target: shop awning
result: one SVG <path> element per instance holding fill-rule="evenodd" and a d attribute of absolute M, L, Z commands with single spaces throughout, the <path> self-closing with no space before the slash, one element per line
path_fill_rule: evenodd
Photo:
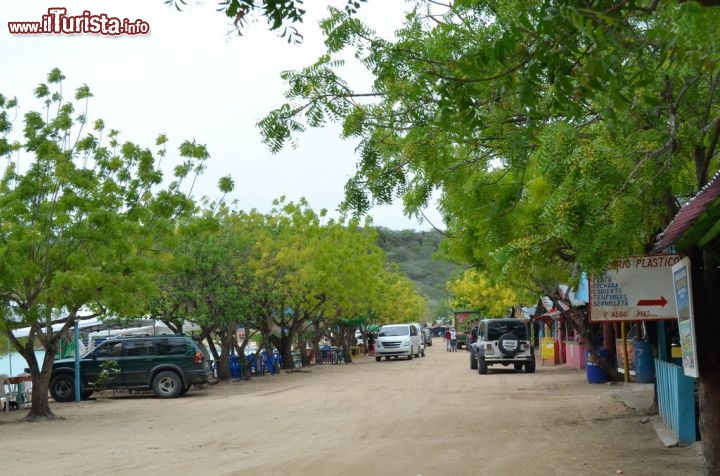
<path fill-rule="evenodd" d="M 710 182 L 687 203 L 680 209 L 671 222 L 657 238 L 653 251 L 660 252 L 673 245 L 679 250 L 685 249 L 696 245 L 705 246 L 717 237 L 720 233 L 720 171 Z"/>

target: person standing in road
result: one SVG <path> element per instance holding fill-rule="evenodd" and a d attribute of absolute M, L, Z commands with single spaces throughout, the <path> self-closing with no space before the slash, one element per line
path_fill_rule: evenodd
<path fill-rule="evenodd" d="M 451 350 L 451 333 L 449 328 L 447 328 L 444 336 L 446 343 L 446 349 L 449 353 Z"/>
<path fill-rule="evenodd" d="M 375 347 L 374 336 L 371 332 L 367 334 L 368 351 L 368 355 L 372 356 L 375 355 Z"/>
<path fill-rule="evenodd" d="M 451 327 L 450 332 L 450 347 L 452 352 L 456 352 L 457 348 L 457 334 L 455 329 Z"/>

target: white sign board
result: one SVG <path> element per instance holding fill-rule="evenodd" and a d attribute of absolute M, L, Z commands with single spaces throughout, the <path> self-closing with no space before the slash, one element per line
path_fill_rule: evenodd
<path fill-rule="evenodd" d="M 680 259 L 679 255 L 669 254 L 624 258 L 616 261 L 598 278 L 591 280 L 590 295 L 590 321 L 595 322 L 610 322 L 650 320 L 676 319 L 672 268 Z"/>
<path fill-rule="evenodd" d="M 694 326 L 694 315 L 692 301 L 692 290 L 690 270 L 690 262 L 688 258 L 685 258 L 672 267 L 674 287 L 676 296 L 676 306 L 680 339 L 682 358 L 682 363 L 685 375 L 696 378 L 699 377 L 697 362 L 697 353 Z"/>

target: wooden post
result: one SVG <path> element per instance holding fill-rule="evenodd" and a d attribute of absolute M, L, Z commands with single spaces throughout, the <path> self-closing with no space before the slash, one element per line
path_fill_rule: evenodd
<path fill-rule="evenodd" d="M 626 330 L 625 321 L 622 321 L 621 326 L 622 341 L 622 345 L 624 356 L 624 381 L 625 383 L 629 382 L 629 362 L 627 342 L 626 335 Z"/>

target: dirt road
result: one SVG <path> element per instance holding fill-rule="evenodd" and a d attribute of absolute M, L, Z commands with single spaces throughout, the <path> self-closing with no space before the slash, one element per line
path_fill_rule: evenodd
<path fill-rule="evenodd" d="M 643 417 L 611 396 L 607 385 L 587 385 L 584 372 L 560 366 L 538 366 L 535 375 L 491 368 L 490 374 L 481 376 L 469 369 L 468 352 L 446 353 L 442 340 L 437 338 L 424 359 L 375 362 L 372 358 L 358 358 L 352 365 L 312 366 L 309 373 L 288 373 L 211 386 L 203 390 L 192 390 L 183 398 L 162 401 L 150 395 L 104 394 L 99 398 L 77 404 L 52 404 L 53 411 L 63 419 L 36 423 L 16 423 L 25 413 L 18 411 L 0 414 L 0 449 L 2 474 L 32 475 L 137 474 L 168 475 L 406 475 L 411 476 L 500 474 L 559 475 L 702 475 L 697 448 L 665 448 Z"/>

